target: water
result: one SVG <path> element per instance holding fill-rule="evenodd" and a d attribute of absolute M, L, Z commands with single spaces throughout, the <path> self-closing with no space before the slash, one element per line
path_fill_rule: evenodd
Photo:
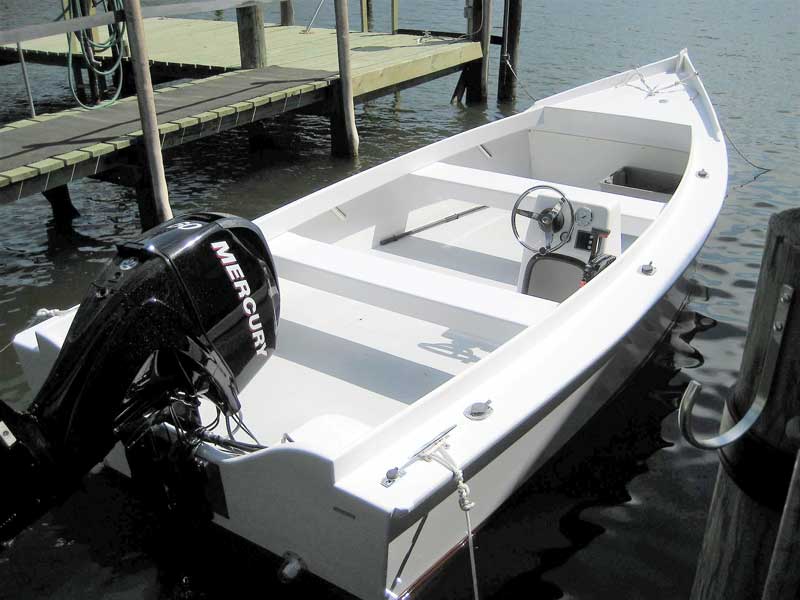
<path fill-rule="evenodd" d="M 678 331 L 626 391 L 511 500 L 477 535 L 480 585 L 485 598 L 685 598 L 690 588 L 716 469 L 716 457 L 690 448 L 678 436 L 674 407 L 689 377 L 699 380 L 708 392 L 696 412 L 702 433 L 715 431 L 721 396 L 737 375 L 769 215 L 799 205 L 798 78 L 800 4 L 794 1 L 627 3 L 618 1 L 528 2 L 524 7 L 519 75 L 530 94 L 540 97 L 689 48 L 725 128 L 751 161 L 774 169 L 752 183 L 756 171 L 730 150 L 730 192 L 721 216 L 700 255 L 699 281 L 707 290 L 689 306 Z M 255 587 L 277 597 L 346 597 L 312 576 L 288 588 L 273 583 L 274 558 L 219 531 L 197 534 L 168 530 L 125 480 L 103 471 L 87 477 L 84 489 L 45 517 L 0 556 L 0 598 L 210 598 L 247 593 Z M 274 143 L 251 155 L 244 131 L 232 131 L 173 151 L 166 156 L 167 179 L 175 213 L 211 208 L 252 218 L 355 172 L 453 134 L 526 108 L 530 101 L 521 87 L 516 103 L 469 108 L 447 104 L 457 78 L 451 76 L 357 107 L 362 156 L 356 161 L 331 159 L 326 119 L 302 116 L 266 125 Z M 87 179 L 70 187 L 80 214 L 72 234 L 55 233 L 48 203 L 39 195 L 0 207 L 0 349 L 20 330 L 36 322 L 35 309 L 75 305 L 102 263 L 115 253 L 113 244 L 138 234 L 135 200 L 131 190 Z M 401 27 L 464 30 L 461 0 L 432 3 L 410 0 L 401 4 Z M 63 69 L 30 65 L 30 75 L 40 113 L 72 106 Z M 421 598 L 470 598 L 467 556 L 462 552 L 431 580 Z M 0 123 L 28 116 L 25 94 L 17 65 L 0 66 Z M 0 0 L 0 29 L 52 19 L 58 4 Z M 20 406 L 30 397 L 11 349 L 0 353 L 0 396 Z M 295 1 L 297 23 L 307 23 L 317 2 Z M 378 29 L 388 25 L 388 3 L 376 3 Z M 317 23 L 332 23 L 332 2 L 325 3 Z M 499 34 L 502 3 L 495 2 L 494 31 Z M 497 47 L 493 48 L 491 91 L 496 87 Z M 268 8 L 268 18 L 277 19 L 277 7 Z M 203 18 L 233 18 L 228 12 Z"/>

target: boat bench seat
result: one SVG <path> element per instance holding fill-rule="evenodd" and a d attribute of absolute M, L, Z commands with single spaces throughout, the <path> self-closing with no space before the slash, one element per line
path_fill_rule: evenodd
<path fill-rule="evenodd" d="M 269 241 L 279 277 L 382 308 L 488 339 L 507 339 L 526 328 L 543 320 L 557 307 L 556 303 L 420 267 L 386 259 L 367 253 L 317 241 L 288 232 Z"/>
<path fill-rule="evenodd" d="M 466 167 L 441 162 L 437 162 L 414 172 L 411 176 L 416 180 L 415 185 L 426 194 L 440 195 L 442 199 L 455 199 L 510 210 L 518 196 L 525 190 L 536 185 L 550 185 L 562 191 L 569 199 L 590 204 L 606 204 L 612 200 L 619 203 L 622 221 L 622 234 L 639 237 L 651 223 L 659 216 L 665 205 L 659 202 L 625 196 L 623 197 L 606 192 L 546 181 Z"/>

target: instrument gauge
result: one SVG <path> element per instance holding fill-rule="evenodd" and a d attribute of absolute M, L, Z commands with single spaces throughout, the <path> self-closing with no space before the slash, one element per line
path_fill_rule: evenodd
<path fill-rule="evenodd" d="M 593 219 L 592 211 L 587 207 L 581 207 L 576 210 L 575 215 L 576 225 L 583 227 L 587 226 L 591 224 Z"/>

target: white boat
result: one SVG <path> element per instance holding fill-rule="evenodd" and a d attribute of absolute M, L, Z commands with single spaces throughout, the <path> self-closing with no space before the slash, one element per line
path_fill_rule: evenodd
<path fill-rule="evenodd" d="M 471 528 L 477 528 L 620 388 L 669 328 L 687 297 L 686 276 L 721 210 L 727 182 L 727 155 L 720 124 L 686 50 L 676 56 L 542 99 L 523 113 L 453 136 L 339 182 L 257 219 L 275 261 L 281 296 L 277 350 L 238 393 L 247 427 L 265 448 L 234 454 L 203 440 L 196 453 L 218 469 L 213 522 L 288 560 L 287 571 L 300 566 L 363 599 L 403 597 L 469 538 L 463 508 L 470 508 Z M 74 313 L 69 311 L 17 335 L 15 346 L 32 388 L 40 387 L 61 347 Z M 114 451 L 107 462 L 125 472 L 124 455 Z M 214 418 L 214 408 L 206 403 L 201 409 L 205 424 Z M 458 472 L 470 488 L 459 503 Z M 174 226 L 191 230 L 191 218 Z M 234 437 L 248 442 L 241 429 Z"/>

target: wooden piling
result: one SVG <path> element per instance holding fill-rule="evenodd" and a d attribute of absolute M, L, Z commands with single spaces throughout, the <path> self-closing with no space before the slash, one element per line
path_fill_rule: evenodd
<path fill-rule="evenodd" d="M 79 99 L 83 102 L 88 102 L 85 85 L 83 79 L 82 70 L 80 64 L 83 59 L 82 52 L 77 31 L 67 36 L 69 41 L 69 50 L 73 54 L 72 68 L 72 76 Z M 62 0 L 62 9 L 66 19 L 68 15 L 74 15 L 75 0 Z"/>
<path fill-rule="evenodd" d="M 172 218 L 172 214 L 165 177 L 154 97 L 140 4 L 140 0 L 124 0 L 128 36 L 130 44 L 131 58 L 137 90 L 137 100 L 142 128 L 145 161 L 152 197 L 146 194 L 140 198 L 140 214 L 143 201 L 147 206 L 146 214 L 152 211 L 154 223 L 159 223 Z M 150 225 L 142 216 L 143 230 L 149 229 Z"/>
<path fill-rule="evenodd" d="M 263 11 L 259 4 L 236 9 L 241 66 L 246 69 L 267 67 L 267 55 Z"/>
<path fill-rule="evenodd" d="M 360 7 L 361 11 L 360 15 L 361 19 L 361 32 L 369 32 L 369 11 L 368 0 L 360 0 Z"/>
<path fill-rule="evenodd" d="M 503 35 L 498 80 L 498 100 L 503 101 L 511 100 L 515 96 L 516 79 L 514 72 L 518 72 L 518 55 L 521 26 L 521 16 L 522 0 L 504 0 L 504 12 Z"/>
<path fill-rule="evenodd" d="M 467 66 L 465 72 L 466 97 L 468 103 L 484 102 L 488 96 L 489 51 L 491 36 L 491 0 L 473 0 L 472 21 L 475 28 L 473 32 L 473 39 L 481 42 L 482 58 Z"/>
<path fill-rule="evenodd" d="M 399 0 L 391 0 L 391 30 L 393 34 L 396 34 L 399 28 Z"/>
<path fill-rule="evenodd" d="M 71 202 L 68 186 L 66 184 L 43 191 L 43 194 L 50 203 L 53 215 L 56 231 L 69 231 L 72 227 L 72 220 L 80 216 L 80 214 Z"/>
<path fill-rule="evenodd" d="M 773 215 L 770 222 L 737 385 L 726 403 L 721 429 L 726 431 L 745 414 L 752 403 L 760 383 L 766 352 L 776 333 L 781 332 L 783 337 L 765 407 L 760 417 L 744 437 L 720 450 L 720 465 L 700 558 L 691 595 L 692 600 L 740 600 L 761 598 L 768 574 L 797 448 L 786 432 L 790 418 L 800 416 L 800 397 L 797 393 L 797 383 L 800 379 L 800 353 L 796 352 L 800 339 L 800 208 Z M 773 569 L 775 589 L 782 589 L 782 580 L 792 574 Z M 778 309 L 782 302 L 788 313 L 785 319 L 780 318 Z M 798 531 L 791 534 L 796 540 Z"/>
<path fill-rule="evenodd" d="M 792 478 L 787 496 L 765 585 L 762 600 L 781 600 L 787 598 L 800 598 L 800 530 L 800 450 L 799 448 L 795 460 Z M 800 419 L 797 415 L 787 425 L 786 437 L 800 448 Z"/>
<path fill-rule="evenodd" d="M 294 15 L 293 5 L 292 0 L 281 0 L 280 5 L 281 20 L 280 22 L 281 26 L 293 26 L 295 22 Z"/>
<path fill-rule="evenodd" d="M 93 57 L 93 52 L 88 42 L 82 46 L 83 57 L 87 67 L 87 71 L 89 86 L 89 94 L 91 103 L 95 104 L 101 102 L 101 94 L 99 77 L 91 67 L 91 61 Z M 94 12 L 94 7 L 91 0 L 79 0 L 81 14 L 88 16 Z M 94 40 L 94 32 L 91 28 L 83 32 L 90 42 Z"/>
<path fill-rule="evenodd" d="M 337 94 L 335 94 L 332 129 L 332 150 L 334 154 L 354 157 L 358 155 L 359 140 L 355 122 L 352 79 L 350 60 L 349 21 L 347 0 L 334 0 L 335 11 L 338 61 L 340 77 Z"/>

